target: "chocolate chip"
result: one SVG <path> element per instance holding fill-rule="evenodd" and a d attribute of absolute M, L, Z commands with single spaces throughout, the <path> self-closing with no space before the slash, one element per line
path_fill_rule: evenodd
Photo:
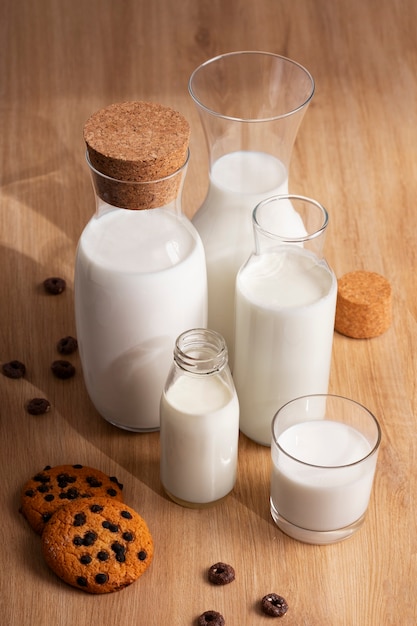
<path fill-rule="evenodd" d="M 116 556 L 116 560 L 119 562 L 125 562 L 126 558 L 125 554 L 126 552 L 126 548 L 121 544 L 117 542 L 114 542 L 111 546 L 112 550 L 114 551 Z"/>
<path fill-rule="evenodd" d="M 112 482 L 116 483 L 120 490 L 122 491 L 123 489 L 123 484 L 118 481 L 117 477 L 113 476 L 110 476 L 109 479 Z"/>
<path fill-rule="evenodd" d="M 86 482 L 93 488 L 99 488 L 102 486 L 102 482 L 97 478 L 93 476 L 89 476 L 86 478 Z"/>
<path fill-rule="evenodd" d="M 115 497 L 117 495 L 117 491 L 114 489 L 110 488 L 106 490 L 107 494 L 112 497 Z"/>
<path fill-rule="evenodd" d="M 35 494 L 36 493 L 35 490 L 31 489 L 29 489 L 25 491 L 25 495 L 29 497 L 33 497 Z"/>
<path fill-rule="evenodd" d="M 55 498 L 53 494 L 49 494 L 44 497 L 44 499 L 45 501 L 50 502 L 54 500 Z"/>
<path fill-rule="evenodd" d="M 26 407 L 27 412 L 32 415 L 41 415 L 46 413 L 50 411 L 51 405 L 47 399 L 43 398 L 33 398 L 27 402 Z"/>
<path fill-rule="evenodd" d="M 90 511 L 94 513 L 98 513 L 102 511 L 103 510 L 103 506 L 96 504 L 94 504 L 90 506 Z"/>
<path fill-rule="evenodd" d="M 87 531 L 84 536 L 83 541 L 83 545 L 87 547 L 93 545 L 97 539 L 97 534 L 93 531 Z"/>
<path fill-rule="evenodd" d="M 98 560 L 103 562 L 109 559 L 109 553 L 103 550 L 97 553 L 97 558 Z"/>
<path fill-rule="evenodd" d="M 101 585 L 106 583 L 108 580 L 108 575 L 104 573 L 100 573 L 96 575 L 95 578 L 96 583 Z"/>
<path fill-rule="evenodd" d="M 75 488 L 70 488 L 66 491 L 62 492 L 59 494 L 59 498 L 62 499 L 74 500 L 78 498 L 79 496 L 79 491 Z"/>
<path fill-rule="evenodd" d="M 77 339 L 71 336 L 67 336 L 60 339 L 57 344 L 57 350 L 60 354 L 64 355 L 68 355 L 73 353 L 77 350 L 78 346 Z"/>
<path fill-rule="evenodd" d="M 85 577 L 79 576 L 81 577 L 77 577 L 77 584 L 82 587 L 87 587 L 88 585 L 87 579 Z"/>
<path fill-rule="evenodd" d="M 127 531 L 122 534 L 122 537 L 125 541 L 130 542 L 134 540 L 134 534 L 131 532 Z"/>
<path fill-rule="evenodd" d="M 198 626 L 205 626 L 208 624 L 211 626 L 224 626 L 225 622 L 224 617 L 218 612 L 213 610 L 209 610 L 200 615 L 197 622 Z"/>
<path fill-rule="evenodd" d="M 261 602 L 261 606 L 263 613 L 269 616 L 276 617 L 281 617 L 286 613 L 288 609 L 288 605 L 285 599 L 281 596 L 275 593 L 270 593 L 262 598 Z"/>
<path fill-rule="evenodd" d="M 46 474 L 39 473 L 33 477 L 33 480 L 37 482 L 46 483 L 50 482 L 50 476 L 46 475 Z"/>
<path fill-rule="evenodd" d="M 87 565 L 91 563 L 92 559 L 90 555 L 86 554 L 87 555 L 82 555 L 79 560 L 82 564 Z"/>
<path fill-rule="evenodd" d="M 210 567 L 208 571 L 208 577 L 209 581 L 213 584 L 220 585 L 225 585 L 230 583 L 235 580 L 235 572 L 234 568 L 230 565 L 220 562 L 218 562 Z"/>
<path fill-rule="evenodd" d="M 147 556 L 147 552 L 144 550 L 140 550 L 137 555 L 139 560 L 142 561 L 146 560 Z"/>
<path fill-rule="evenodd" d="M 23 363 L 17 360 L 13 360 L 3 364 L 2 367 L 2 371 L 5 376 L 14 379 L 18 379 L 24 376 L 26 372 L 26 368 Z"/>
<path fill-rule="evenodd" d="M 82 512 L 80 513 L 75 514 L 74 519 L 73 525 L 74 527 L 78 527 L 83 526 L 86 522 L 86 515 Z"/>
<path fill-rule="evenodd" d="M 71 466 L 75 469 L 82 469 L 83 467 L 83 465 L 79 464 L 75 464 Z"/>
<path fill-rule="evenodd" d="M 76 482 L 76 477 L 70 475 L 66 473 L 62 473 L 57 476 L 56 480 L 59 487 L 64 489 L 65 488 L 70 484 Z"/>
<path fill-rule="evenodd" d="M 60 379 L 69 379 L 75 375 L 75 368 L 69 361 L 63 360 L 55 360 L 51 365 L 51 369 L 54 375 L 55 376 Z"/>
<path fill-rule="evenodd" d="M 121 513 L 121 516 L 126 519 L 132 519 L 132 516 L 130 512 L 125 510 L 124 509 Z"/>
<path fill-rule="evenodd" d="M 48 294 L 55 295 L 59 295 L 65 290 L 66 286 L 66 282 L 64 279 L 57 277 L 49 277 L 43 281 L 43 285 L 45 290 Z"/>

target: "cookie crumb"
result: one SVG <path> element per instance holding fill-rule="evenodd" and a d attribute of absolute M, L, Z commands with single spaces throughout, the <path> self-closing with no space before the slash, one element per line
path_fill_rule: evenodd
<path fill-rule="evenodd" d="M 266 595 L 262 598 L 261 603 L 262 612 L 267 615 L 273 617 L 282 617 L 286 613 L 288 609 L 288 605 L 285 599 L 281 596 L 275 593 L 271 593 Z"/>
<path fill-rule="evenodd" d="M 14 379 L 18 379 L 24 376 L 26 372 L 26 368 L 24 364 L 17 360 L 12 360 L 2 365 L 2 372 L 6 377 Z"/>
<path fill-rule="evenodd" d="M 49 277 L 43 281 L 43 285 L 46 292 L 51 295 L 60 295 L 66 288 L 66 281 L 59 277 Z"/>
<path fill-rule="evenodd" d="M 218 562 L 210 567 L 208 571 L 208 579 L 212 584 L 219 585 L 225 585 L 230 583 L 235 580 L 235 571 L 232 566 L 222 562 Z"/>
<path fill-rule="evenodd" d="M 57 344 L 57 350 L 60 354 L 64 355 L 68 355 L 73 353 L 77 350 L 78 346 L 77 339 L 71 336 L 67 336 L 60 339 Z"/>
<path fill-rule="evenodd" d="M 46 413 L 50 411 L 51 405 L 47 399 L 43 398 L 33 398 L 27 402 L 26 407 L 27 412 L 32 415 L 41 415 Z"/>
<path fill-rule="evenodd" d="M 208 610 L 201 614 L 198 619 L 197 624 L 199 626 L 204 626 L 208 625 L 213 626 L 224 626 L 225 622 L 224 618 L 219 612 L 212 610 Z"/>
<path fill-rule="evenodd" d="M 63 360 L 55 360 L 51 365 L 51 369 L 54 375 L 55 376 L 60 379 L 69 379 L 75 375 L 75 368 L 69 361 Z"/>

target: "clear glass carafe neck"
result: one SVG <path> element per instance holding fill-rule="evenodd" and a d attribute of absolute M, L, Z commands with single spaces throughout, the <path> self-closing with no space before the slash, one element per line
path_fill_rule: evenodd
<path fill-rule="evenodd" d="M 293 247 L 298 246 L 311 253 L 317 258 L 322 259 L 325 236 L 328 224 L 328 214 L 325 208 L 317 201 L 302 195 L 288 194 L 273 196 L 260 202 L 253 211 L 252 220 L 254 233 L 256 254 L 260 254 L 287 246 Z"/>
<path fill-rule="evenodd" d="M 314 81 L 311 75 L 304 67 L 288 58 L 271 53 L 255 51 L 243 51 L 221 55 L 207 61 L 195 69 L 189 80 L 189 91 L 198 109 L 206 139 L 210 158 L 210 169 L 217 160 L 226 154 L 242 151 L 263 152 L 278 158 L 288 170 L 293 144 L 300 124 L 314 93 Z"/>

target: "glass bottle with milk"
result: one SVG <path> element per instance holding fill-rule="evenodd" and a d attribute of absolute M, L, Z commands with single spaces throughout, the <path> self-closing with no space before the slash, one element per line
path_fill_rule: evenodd
<path fill-rule="evenodd" d="M 190 329 L 177 338 L 174 350 L 174 360 L 161 398 L 160 457 L 161 482 L 168 496 L 180 505 L 195 508 L 210 506 L 227 496 L 235 484 L 237 468 L 239 425 L 239 406 L 236 392 L 228 365 L 228 353 L 223 337 L 214 331 L 206 329 Z"/>
<path fill-rule="evenodd" d="M 189 90 L 199 113 L 209 153 L 209 184 L 206 198 L 192 220 L 202 239 L 206 255 L 208 279 L 208 326 L 223 334 L 228 347 L 231 365 L 233 361 L 234 341 L 233 316 L 235 279 L 238 270 L 252 250 L 251 216 L 253 209 L 261 200 L 273 195 L 288 193 L 288 177 L 291 154 L 297 131 L 314 93 L 314 82 L 309 72 L 296 62 L 275 54 L 249 51 L 224 54 L 205 62 L 194 71 L 189 80 Z M 298 215 L 289 209 L 282 218 L 295 236 L 300 233 Z"/>
<path fill-rule="evenodd" d="M 189 125 L 179 113 L 154 103 L 131 102 L 112 105 L 97 112 L 85 123 L 84 134 L 87 146 L 87 158 L 96 198 L 96 212 L 83 231 L 78 245 L 75 268 L 75 308 L 77 335 L 84 377 L 88 393 L 97 411 L 110 423 L 131 431 L 149 431 L 159 429 L 159 406 L 161 394 L 172 361 L 172 347 L 179 334 L 190 327 L 204 327 L 207 322 L 207 284 L 204 251 L 200 237 L 192 224 L 181 212 L 181 192 L 188 161 Z"/>
<path fill-rule="evenodd" d="M 329 216 L 324 207 L 314 200 L 299 195 L 273 196 L 258 204 L 253 213 L 255 251 L 238 272 L 236 284 L 234 380 L 240 402 L 240 430 L 255 442 L 265 445 L 271 445 L 271 422 L 278 409 L 289 401 L 303 395 L 327 393 L 331 361 L 337 289 L 336 277 L 324 258 L 322 251 Z M 281 220 L 281 214 L 287 212 L 289 203 L 303 225 L 304 235 L 295 237 Z"/>

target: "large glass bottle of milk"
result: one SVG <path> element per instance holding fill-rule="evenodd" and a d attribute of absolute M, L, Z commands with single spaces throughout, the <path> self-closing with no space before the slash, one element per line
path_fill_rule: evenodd
<path fill-rule="evenodd" d="M 95 113 L 86 123 L 84 130 L 89 165 L 96 197 L 96 212 L 83 231 L 78 245 L 75 268 L 75 308 L 77 335 L 85 383 L 90 397 L 97 410 L 106 420 L 119 427 L 133 431 L 146 431 L 159 429 L 159 402 L 172 359 L 172 348 L 178 335 L 190 328 L 205 327 L 207 323 L 207 283 L 204 250 L 200 237 L 191 222 L 181 212 L 181 192 L 188 161 L 189 124 L 179 113 L 154 103 L 129 102 L 112 105 Z"/>
<path fill-rule="evenodd" d="M 238 272 L 236 287 L 234 380 L 240 404 L 240 430 L 250 438 L 263 445 L 270 445 L 272 436 L 271 425 L 275 413 L 287 402 L 301 396 L 327 393 L 331 362 L 337 289 L 336 277 L 323 256 L 323 244 L 328 221 L 327 210 L 317 201 L 300 196 L 290 195 L 273 197 L 263 201 L 254 209 L 253 218 L 256 248 L 254 252 Z M 299 217 L 304 229 L 304 236 L 294 237 L 290 228 L 286 229 L 280 219 L 280 214 L 287 211 L 289 202 Z"/>
<path fill-rule="evenodd" d="M 248 257 L 253 248 L 251 216 L 254 207 L 263 199 L 278 193 L 288 193 L 288 175 L 292 149 L 300 123 L 314 94 L 314 82 L 309 72 L 297 63 L 279 55 L 261 52 L 233 52 L 209 60 L 195 70 L 189 79 L 189 90 L 199 113 L 209 152 L 209 183 L 207 196 L 192 220 L 202 239 L 206 255 L 208 279 L 208 325 L 223 335 L 228 346 L 231 364 L 233 362 L 234 342 L 233 317 L 235 280 L 238 269 Z M 300 223 L 288 204 L 288 211 L 281 216 L 285 223 L 297 235 Z"/>

